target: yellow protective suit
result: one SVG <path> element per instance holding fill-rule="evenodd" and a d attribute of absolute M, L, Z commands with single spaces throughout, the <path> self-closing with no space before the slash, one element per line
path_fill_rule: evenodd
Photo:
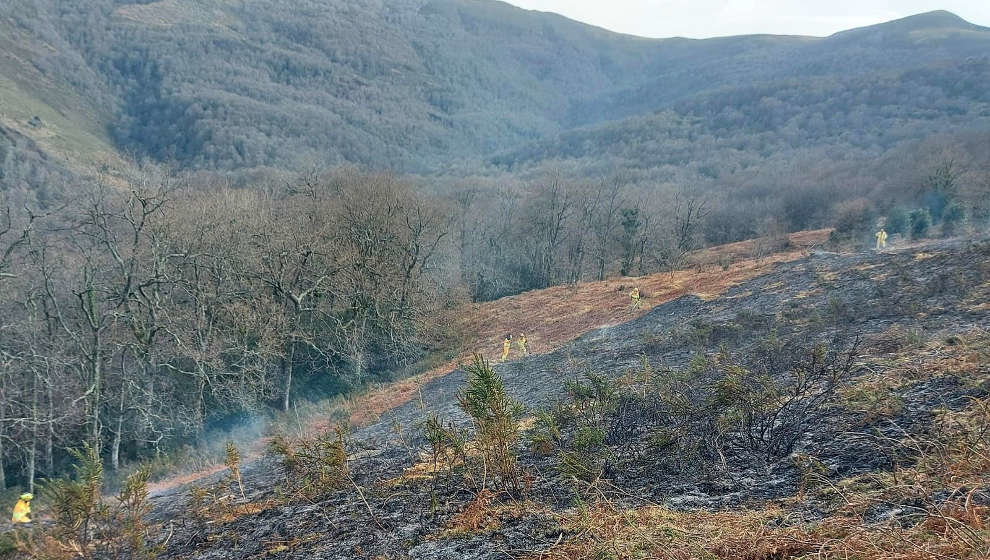
<path fill-rule="evenodd" d="M 33 498 L 33 494 L 27 493 L 21 495 L 19 500 L 14 506 L 11 519 L 13 523 L 25 523 L 32 522 L 28 515 L 31 513 L 30 502 Z"/>
<path fill-rule="evenodd" d="M 523 355 L 525 356 L 528 355 L 528 350 L 526 344 L 527 340 L 524 334 L 520 334 L 520 336 L 517 342 Z"/>
<path fill-rule="evenodd" d="M 886 247 L 887 233 L 882 229 L 875 234 L 876 240 L 876 250 L 880 250 Z"/>
<path fill-rule="evenodd" d="M 510 352 L 511 346 L 511 338 L 506 337 L 503 342 L 503 349 L 500 361 L 505 362 L 507 359 Z"/>
<path fill-rule="evenodd" d="M 632 300 L 632 307 L 637 310 L 641 304 L 641 297 L 640 292 L 638 288 L 634 288 L 630 293 L 630 297 Z"/>

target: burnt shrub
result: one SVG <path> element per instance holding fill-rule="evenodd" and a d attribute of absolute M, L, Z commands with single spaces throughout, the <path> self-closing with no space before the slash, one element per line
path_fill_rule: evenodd
<path fill-rule="evenodd" d="M 682 462 L 688 454 L 709 468 L 728 470 L 727 455 L 748 456 L 762 463 L 771 463 L 789 455 L 794 447 L 823 416 L 837 397 L 837 388 L 852 374 L 859 341 L 844 343 L 836 337 L 831 343 L 801 344 L 771 336 L 763 340 L 744 358 L 724 350 L 696 360 L 687 370 L 660 383 L 656 397 L 665 404 L 665 420 L 671 425 L 659 427 L 669 452 L 678 455 L 675 462 Z"/>
<path fill-rule="evenodd" d="M 349 481 L 348 458 L 344 430 L 338 429 L 332 433 L 328 432 L 311 439 L 292 441 L 282 436 L 274 436 L 269 445 L 270 452 L 281 459 L 286 478 L 286 484 L 290 489 L 311 497 L 346 487 Z"/>
<path fill-rule="evenodd" d="M 761 344 L 752 367 L 746 368 L 741 364 L 729 362 L 719 387 L 730 416 L 739 420 L 734 438 L 735 444 L 761 454 L 769 461 L 786 457 L 813 424 L 819 422 L 836 399 L 839 387 L 853 375 L 855 360 L 858 355 L 859 338 L 847 343 L 837 336 L 829 343 L 798 345 L 771 337 Z"/>
<path fill-rule="evenodd" d="M 771 335 L 758 342 L 745 354 L 723 351 L 695 357 L 687 368 L 650 371 L 650 375 L 626 376 L 621 386 L 595 374 L 569 385 L 571 398 L 541 419 L 531 439 L 545 454 L 557 453 L 562 474 L 590 482 L 640 462 L 659 476 L 714 477 L 754 465 L 769 465 L 789 456 L 798 444 L 840 401 L 838 389 L 853 374 L 859 339 L 850 341 L 836 336 L 819 343 L 783 340 Z"/>

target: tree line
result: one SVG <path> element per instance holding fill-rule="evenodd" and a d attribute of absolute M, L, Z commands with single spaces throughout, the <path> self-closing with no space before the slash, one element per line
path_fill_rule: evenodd
<path fill-rule="evenodd" d="M 521 184 L 461 188 L 447 195 L 454 219 L 455 250 L 459 278 L 473 301 L 486 301 L 525 291 L 581 281 L 603 280 L 611 275 L 632 276 L 664 270 L 674 270 L 685 263 L 688 254 L 703 243 L 703 226 L 711 211 L 711 200 L 704 194 L 681 189 L 644 192 L 620 174 L 607 176 L 595 181 L 570 180 L 551 172 L 541 178 Z"/>
<path fill-rule="evenodd" d="M 167 451 L 174 443 L 200 438 L 209 422 L 231 412 L 264 408 L 287 409 L 294 394 L 336 384 L 353 383 L 419 357 L 435 325 L 434 314 L 447 306 L 446 264 L 439 262 L 450 231 L 449 216 L 391 176 L 342 173 L 304 180 L 273 191 L 191 188 L 172 173 L 157 170 L 119 185 L 101 179 L 85 186 L 62 206 L 43 214 L 6 207 L 0 232 L 0 333 L 0 480 L 32 487 L 38 476 L 57 476 L 68 459 L 66 449 L 87 441 L 116 469 L 125 461 Z"/>
<path fill-rule="evenodd" d="M 67 450 L 87 441 L 113 468 L 204 439 L 210 425 L 238 414 L 289 410 L 296 398 L 323 398 L 416 369 L 419 360 L 457 346 L 450 320 L 459 303 L 483 301 L 556 285 L 684 268 L 695 249 L 748 236 L 784 241 L 786 231 L 833 224 L 836 242 L 870 243 L 874 229 L 885 222 L 892 234 L 910 229 L 912 238 L 931 233 L 904 212 L 928 216 L 928 224 L 947 236 L 987 222 L 987 163 L 952 145 L 918 161 L 926 171 L 894 178 L 905 186 L 888 197 L 879 196 L 874 185 L 855 185 L 829 193 L 829 185 L 764 193 L 781 213 L 761 209 L 758 191 L 742 200 L 705 189 L 641 184 L 619 172 L 583 182 L 554 172 L 523 181 L 462 180 L 455 186 L 345 168 L 294 175 L 241 175 L 242 185 L 211 173 L 180 173 L 157 165 L 81 179 L 48 205 L 17 191 L 0 191 L 0 481 L 33 487 L 35 479 L 59 475 L 71 459 Z"/>
<path fill-rule="evenodd" d="M 644 202 L 619 175 L 593 182 L 569 182 L 552 173 L 542 180 L 493 188 L 478 186 L 438 195 L 390 174 L 341 169 L 258 182 L 250 188 L 235 187 L 213 175 L 179 173 L 151 165 L 135 172 L 114 172 L 79 181 L 57 202 L 43 207 L 11 192 L 1 194 L 0 270 L 0 481 L 32 487 L 38 478 L 60 475 L 71 458 L 67 450 L 86 442 L 102 455 L 111 469 L 203 439 L 210 424 L 243 412 L 287 411 L 299 396 L 326 397 L 414 368 L 419 359 L 456 341 L 447 320 L 458 302 L 488 300 L 550 285 L 676 268 L 701 241 L 701 227 L 710 207 L 707 199 L 683 193 Z"/>

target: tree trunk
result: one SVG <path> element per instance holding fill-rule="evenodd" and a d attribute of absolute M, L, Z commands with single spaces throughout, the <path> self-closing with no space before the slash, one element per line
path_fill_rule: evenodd
<path fill-rule="evenodd" d="M 121 413 L 117 419 L 117 424 L 112 445 L 111 454 L 111 467 L 114 471 L 118 470 L 120 465 L 119 460 L 119 453 L 121 445 L 122 435 L 123 414 Z"/>
<path fill-rule="evenodd" d="M 91 425 L 91 445 L 98 451 L 101 447 L 100 405 L 102 389 L 102 347 L 99 335 L 95 335 L 93 350 L 91 356 L 92 386 L 90 419 Z"/>
<path fill-rule="evenodd" d="M 6 482 L 6 476 L 3 457 L 4 455 L 3 438 L 2 429 L 0 429 L 0 491 L 7 489 Z"/>
<path fill-rule="evenodd" d="M 120 449 L 122 442 L 123 424 L 126 408 L 126 393 L 128 380 L 126 375 L 124 375 L 123 361 L 122 360 L 121 374 L 122 372 L 120 392 L 116 422 L 116 428 L 111 450 L 111 468 L 115 471 L 119 469 L 120 463 L 119 461 Z"/>
<path fill-rule="evenodd" d="M 282 358 L 282 373 L 285 380 L 282 408 L 283 412 L 288 412 L 290 405 L 290 398 L 292 378 L 292 364 L 294 348 L 294 344 L 290 342 L 286 351 L 286 355 Z"/>
<path fill-rule="evenodd" d="M 50 375 L 46 385 L 48 404 L 48 412 L 45 454 L 46 460 L 46 474 L 49 478 L 54 476 L 54 458 L 53 454 L 54 448 L 55 423 L 54 418 L 55 418 L 51 379 Z"/>
<path fill-rule="evenodd" d="M 36 467 L 36 441 L 32 439 L 31 444 L 28 450 L 27 479 L 28 477 L 28 492 L 34 493 L 35 489 Z"/>
<path fill-rule="evenodd" d="M 38 373 L 35 369 L 32 392 L 32 435 L 28 455 L 27 473 L 28 483 L 28 491 L 33 494 L 34 490 L 36 471 L 36 452 L 37 446 L 39 418 L 38 401 Z"/>
<path fill-rule="evenodd" d="M 197 416 L 197 445 L 203 445 L 206 443 L 205 426 L 205 373 L 200 367 L 200 378 L 197 396 L 196 412 Z"/>

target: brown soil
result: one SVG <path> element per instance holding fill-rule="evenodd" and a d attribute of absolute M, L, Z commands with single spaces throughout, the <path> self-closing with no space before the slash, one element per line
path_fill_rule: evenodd
<path fill-rule="evenodd" d="M 603 281 L 561 286 L 527 292 L 490 302 L 464 305 L 457 313 L 456 331 L 462 334 L 459 357 L 420 375 L 392 384 L 357 400 L 350 419 L 352 426 L 360 426 L 379 417 L 383 413 L 416 398 L 420 387 L 427 382 L 449 373 L 478 353 L 493 361 L 500 359 L 503 336 L 525 334 L 530 354 L 548 354 L 587 332 L 600 327 L 624 323 L 646 314 L 655 307 L 691 293 L 710 300 L 736 285 L 772 270 L 775 264 L 799 259 L 811 249 L 827 242 L 831 229 L 824 229 L 790 234 L 790 246 L 787 250 L 759 259 L 752 257 L 756 242 L 751 240 L 707 249 L 696 253 L 690 260 L 699 263 L 694 268 L 635 277 L 620 277 Z M 637 286 L 643 295 L 639 309 L 633 308 L 629 292 Z M 713 263 L 722 255 L 732 262 L 725 270 Z M 514 341 L 509 359 L 518 357 L 520 350 Z"/>

